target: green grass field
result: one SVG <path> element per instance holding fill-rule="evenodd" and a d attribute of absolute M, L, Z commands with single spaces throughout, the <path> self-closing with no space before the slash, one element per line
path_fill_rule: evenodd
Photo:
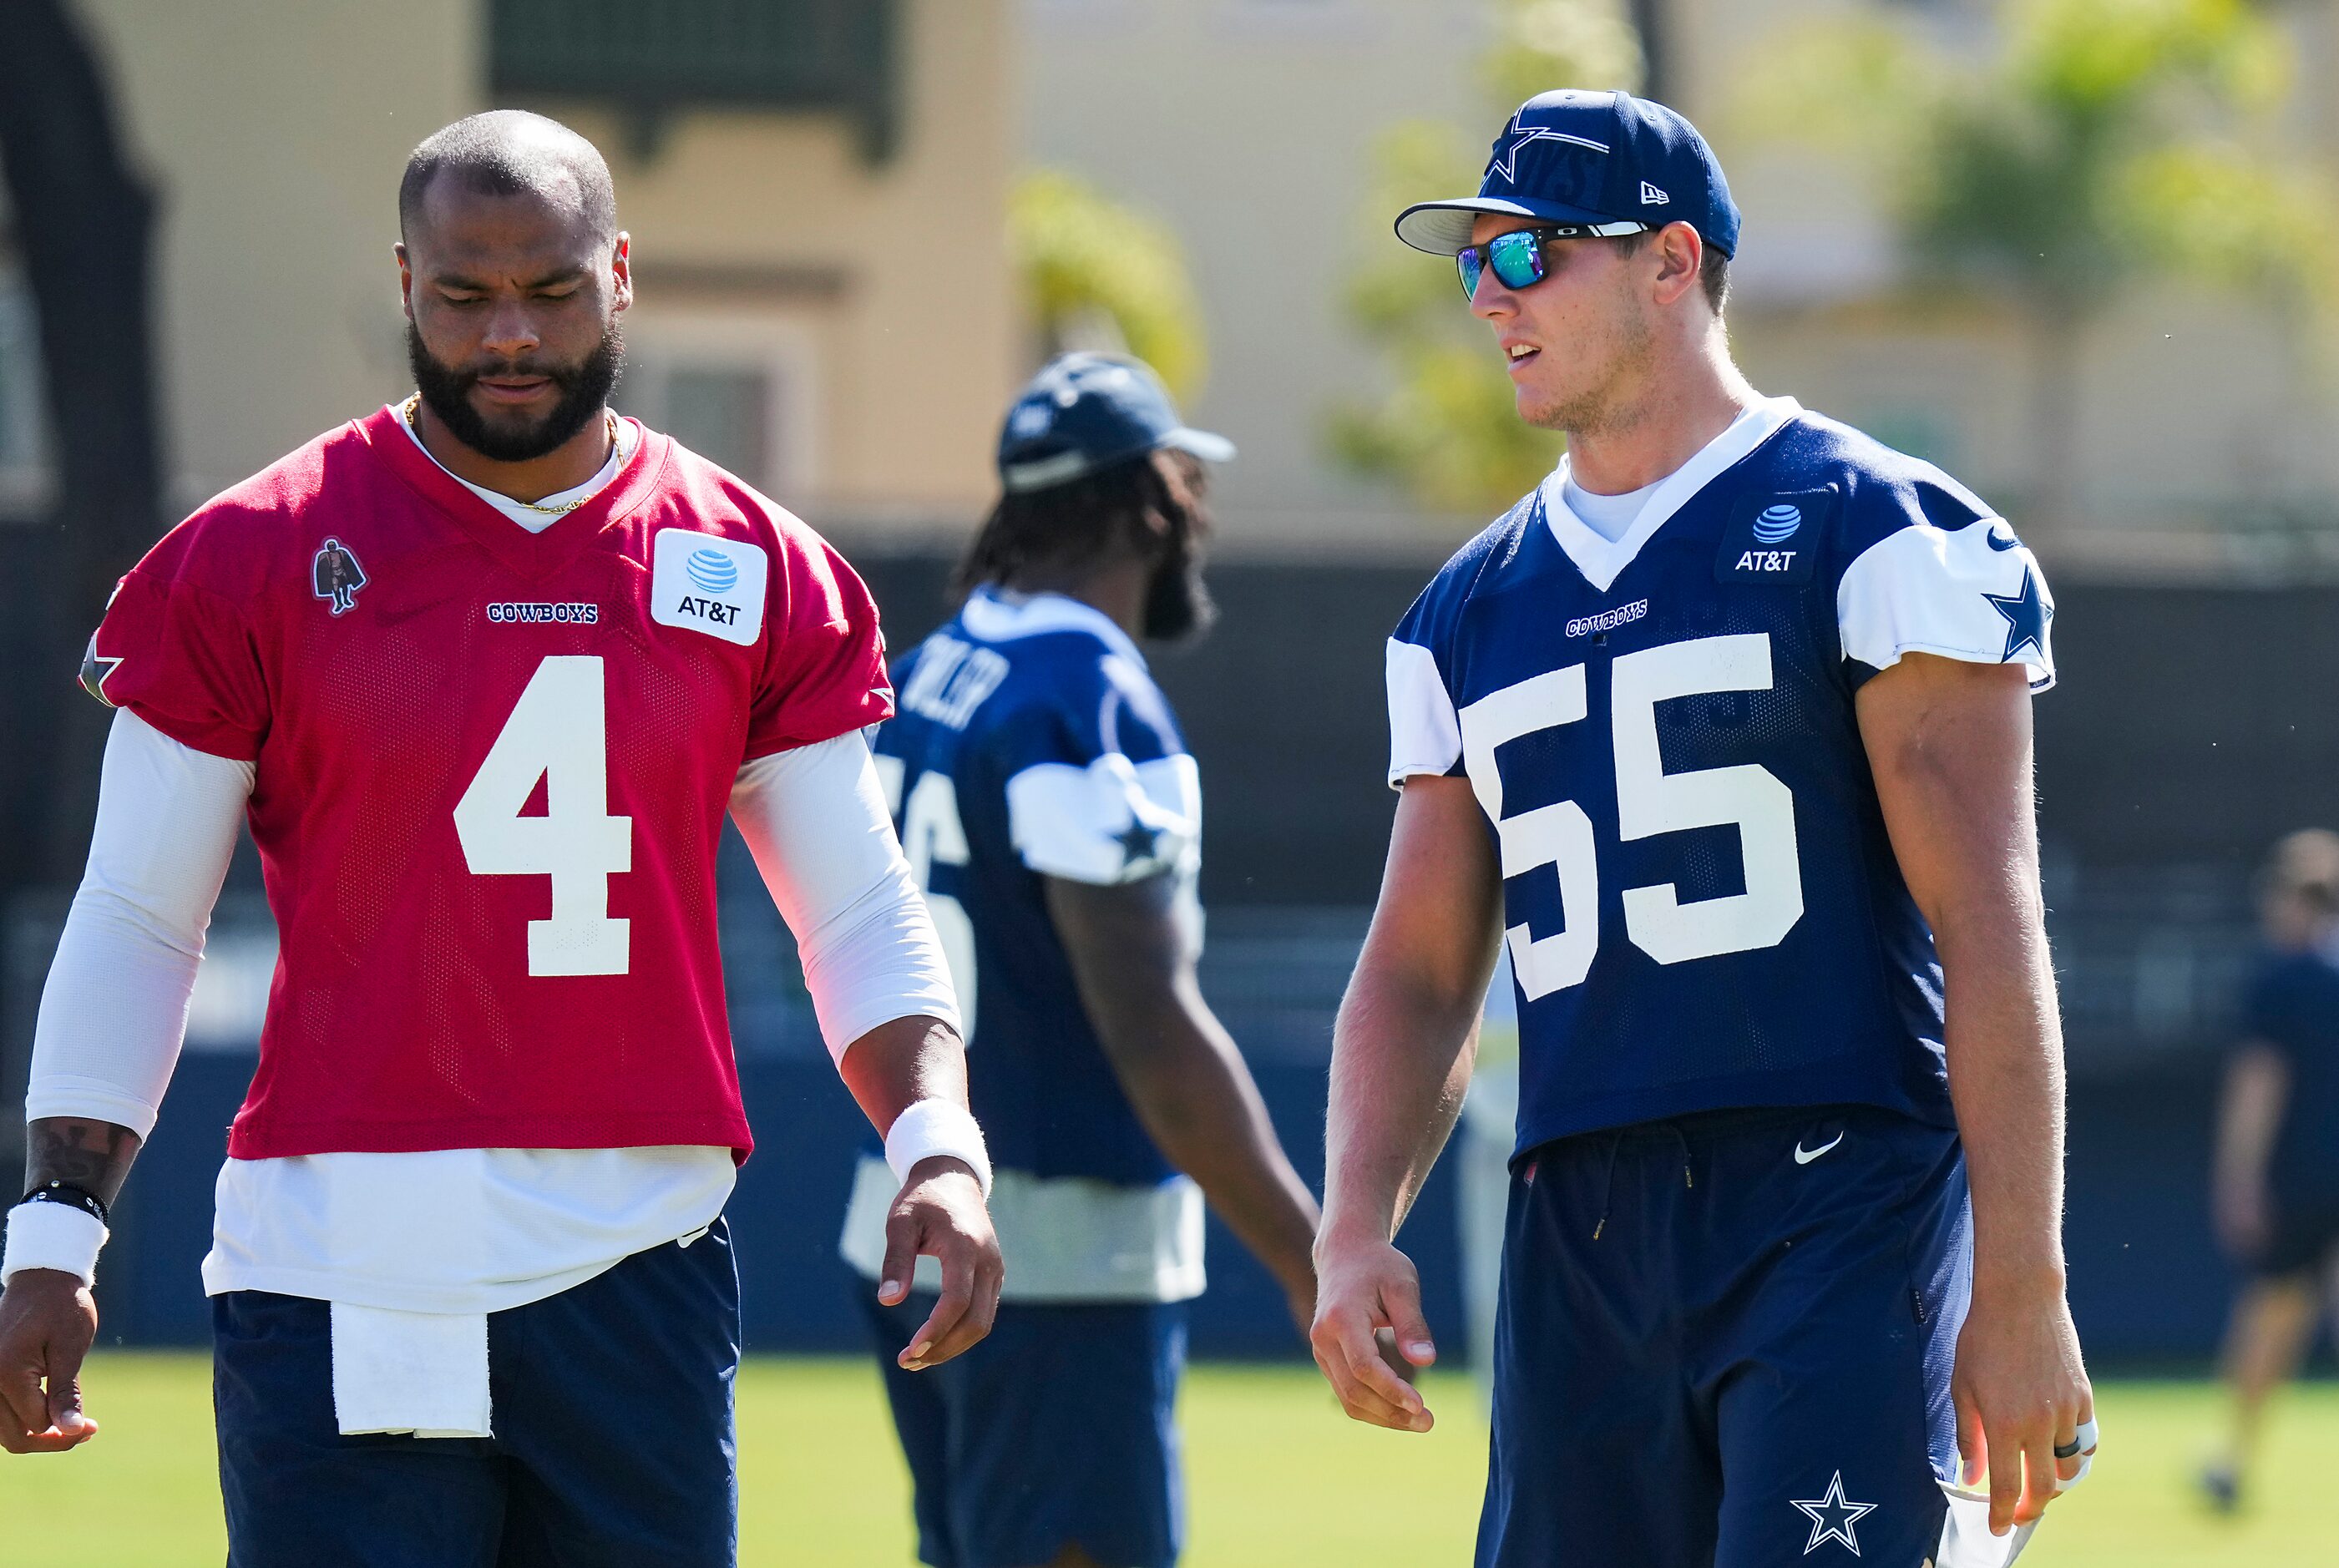
<path fill-rule="evenodd" d="M 1466 1563 L 1483 1474 L 1485 1433 L 1467 1382 L 1433 1378 L 1429 1390 L 1441 1425 L 1426 1438 L 1376 1432 L 1346 1422 L 1309 1368 L 1201 1366 L 1190 1376 L 1183 1407 L 1192 1499 L 1191 1568 L 1348 1568 Z M 2056 1509 L 2023 1568 L 2285 1568 L 2339 1562 L 2339 1386 L 2310 1386 L 2290 1395 L 2279 1410 L 2259 1504 L 2236 1522 L 2210 1519 L 2195 1505 L 2186 1480 L 2216 1414 L 2214 1392 L 2198 1385 L 2127 1382 L 2100 1387 L 2107 1449 L 2092 1481 Z M 0 1456 L 0 1523 L 13 1563 L 84 1563 L 113 1568 L 189 1568 L 220 1563 L 223 1553 L 210 1427 L 206 1361 L 195 1356 L 115 1354 L 94 1361 L 87 1382 L 92 1411 L 107 1427 L 92 1446 L 64 1459 Z M 904 1473 L 883 1410 L 874 1369 L 858 1361 L 760 1359 L 748 1365 L 740 1387 L 744 1562 L 755 1567 L 900 1568 L 912 1562 Z"/>

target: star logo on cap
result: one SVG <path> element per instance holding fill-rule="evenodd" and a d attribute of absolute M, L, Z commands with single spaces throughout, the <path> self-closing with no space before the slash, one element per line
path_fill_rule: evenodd
<path fill-rule="evenodd" d="M 1610 151 L 1606 144 L 1546 126 L 1528 126 L 1524 123 L 1523 111 L 1515 116 L 1489 162 L 1488 168 L 1498 174 L 1506 184 L 1516 184 L 1515 162 L 1520 151 L 1530 143 L 1539 141 L 1554 141 L 1604 153 Z"/>
<path fill-rule="evenodd" d="M 1845 1497 L 1840 1471 L 1835 1474 L 1822 1499 L 1791 1501 L 1791 1505 L 1811 1520 L 1813 1528 L 1803 1554 L 1808 1555 L 1831 1539 L 1839 1542 L 1857 1556 L 1861 1553 L 1853 1525 L 1879 1505 L 1849 1502 Z"/>

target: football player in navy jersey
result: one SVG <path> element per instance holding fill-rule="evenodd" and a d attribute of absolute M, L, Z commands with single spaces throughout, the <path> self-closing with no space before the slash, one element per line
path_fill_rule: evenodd
<path fill-rule="evenodd" d="M 2223 1513 L 2240 1507 L 2261 1440 L 2266 1403 L 2295 1372 L 2326 1307 L 2339 1302 L 2339 833 L 2310 828 L 2288 835 L 2275 846 L 2261 876 L 2261 912 L 2266 951 L 2242 1001 L 2243 1034 L 2229 1058 L 2218 1110 L 2212 1180 L 2213 1209 L 2221 1240 L 2249 1277 L 2233 1307 L 2224 1357 L 2233 1402 L 2227 1445 L 2199 1478 L 2210 1503 Z"/>
<path fill-rule="evenodd" d="M 2066 1301 L 2060 1228 L 2064 1070 L 2037 872 L 2028 694 L 2052 683 L 2051 602 L 2036 561 L 2005 522 L 1947 474 L 1749 385 L 1732 362 L 1721 315 L 1741 222 L 1711 150 L 1678 113 L 1622 94 L 1556 92 L 1530 100 L 1502 131 L 1478 195 L 1407 208 L 1399 238 L 1456 260 L 1464 289 L 1507 360 L 1520 417 L 1569 437 L 1559 469 L 1455 557 L 1406 614 L 1387 650 L 1393 784 L 1402 791 L 1379 904 L 1337 1028 L 1315 1351 L 1352 1416 L 1406 1431 L 1430 1425 L 1423 1398 L 1374 1355 L 1384 1332 L 1418 1366 L 1434 1357 L 1414 1268 L 1391 1240 L 1448 1131 L 1470 1065 L 1473 1023 L 1499 944 L 1515 971 L 1522 1082 L 1498 1322 L 1490 1474 L 1476 1555 L 1482 1566 L 2004 1563 L 2094 1449 L 2092 1398 Z"/>
<path fill-rule="evenodd" d="M 1201 1292 L 1204 1198 L 1275 1275 L 1303 1332 L 1313 1314 L 1315 1201 L 1280 1149 L 1247 1067 L 1199 992 L 1199 774 L 1138 643 L 1176 641 L 1200 631 L 1209 610 L 1199 577 L 1204 460 L 1232 456 L 1223 439 L 1185 428 L 1152 371 L 1136 361 L 1072 353 L 1045 367 L 1009 411 L 998 459 L 1004 493 L 962 566 L 963 609 L 895 666 L 899 708 L 876 738 L 878 771 L 948 957 L 968 1031 L 971 1103 L 982 1117 L 995 1169 L 992 1207 L 1009 1277 L 985 1356 L 911 1376 L 894 1364 L 926 1302 L 872 1307 L 895 1423 L 913 1472 L 923 1560 L 940 1568 L 1166 1568 L 1178 1556 L 1183 1507 L 1172 1410 L 1185 1346 L 1183 1303 Z M 843 1253 L 869 1279 L 889 1277 L 884 1218 L 896 1185 L 874 1157 L 864 1162 L 845 1227 Z"/>

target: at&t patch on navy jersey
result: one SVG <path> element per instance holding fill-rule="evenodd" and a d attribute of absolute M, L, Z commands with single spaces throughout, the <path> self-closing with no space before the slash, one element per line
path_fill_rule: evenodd
<path fill-rule="evenodd" d="M 1939 968 L 1888 839 L 1853 706 L 1859 686 L 1912 654 L 2022 666 L 2035 687 L 2052 684 L 2051 599 L 2033 556 L 1979 500 L 1940 471 L 1781 399 L 1758 403 L 1653 494 L 1641 518 L 1613 542 L 1564 509 L 1565 468 L 1451 560 L 1404 617 L 1387 651 L 1394 784 L 1425 774 L 1466 777 L 1496 844 L 1504 882 L 1504 942 L 1516 978 L 1521 1043 L 1520 1148 L 1571 1133 L 1705 1109 L 1784 1104 L 1869 1103 L 1946 1123 Z"/>
<path fill-rule="evenodd" d="M 1831 489 L 1791 494 L 1744 496 L 1735 504 L 1714 564 L 1717 580 L 1800 586 L 1811 580 L 1821 540 L 1826 537 L 1837 497 Z"/>

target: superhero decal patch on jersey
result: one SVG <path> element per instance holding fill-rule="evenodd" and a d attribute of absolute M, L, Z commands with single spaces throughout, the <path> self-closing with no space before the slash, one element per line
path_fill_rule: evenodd
<path fill-rule="evenodd" d="M 704 633 L 740 646 L 752 646 L 760 636 L 765 602 L 768 557 L 761 546 L 683 528 L 665 528 L 655 534 L 652 544 L 652 618 L 655 623 Z"/>
<path fill-rule="evenodd" d="M 1760 582 L 1799 586 L 1810 580 L 1838 497 L 1832 489 L 1793 494 L 1755 493 L 1741 498 L 1733 507 L 1716 560 L 1715 574 L 1718 582 Z"/>
<path fill-rule="evenodd" d="M 315 597 L 330 601 L 332 616 L 339 616 L 353 609 L 356 594 L 367 585 L 369 579 L 354 553 L 335 537 L 326 537 L 312 561 L 312 587 Z"/>

